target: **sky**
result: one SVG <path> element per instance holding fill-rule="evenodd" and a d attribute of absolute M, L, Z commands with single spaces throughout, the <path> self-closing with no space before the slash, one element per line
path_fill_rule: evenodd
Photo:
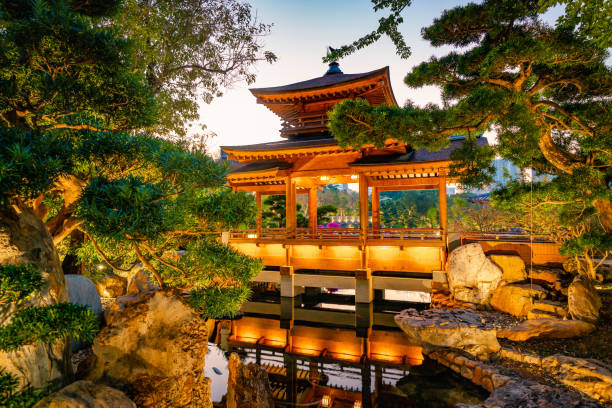
<path fill-rule="evenodd" d="M 321 61 L 328 46 L 337 47 L 349 43 L 376 28 L 378 19 L 388 14 L 384 11 L 373 13 L 371 0 L 250 0 L 259 21 L 273 24 L 271 33 L 262 39 L 266 49 L 275 53 L 279 60 L 272 64 L 262 62 L 255 65 L 253 69 L 257 76 L 254 84 L 238 83 L 210 104 L 202 104 L 200 108 L 201 120 L 194 127 L 205 124 L 209 130 L 217 134 L 210 144 L 209 151 L 213 153 L 218 151 L 219 146 L 249 144 L 279 140 L 280 119 L 262 105 L 258 104 L 247 88 L 279 86 L 322 76 L 328 67 Z M 386 36 L 374 44 L 340 61 L 340 68 L 345 74 L 365 72 L 386 66 L 390 66 L 391 84 L 400 107 L 408 99 L 421 106 L 431 102 L 440 103 L 440 91 L 437 87 L 409 88 L 403 83 L 403 78 L 411 68 L 434 55 L 439 56 L 447 54 L 452 48 L 448 47 L 434 48 L 421 38 L 421 28 L 430 25 L 444 10 L 469 3 L 461 0 L 413 0 L 412 5 L 403 11 L 404 23 L 399 27 L 413 54 L 405 60 L 396 56 L 394 46 Z"/>

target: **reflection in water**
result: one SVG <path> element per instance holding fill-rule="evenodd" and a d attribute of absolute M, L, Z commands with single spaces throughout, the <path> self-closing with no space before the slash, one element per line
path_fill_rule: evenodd
<path fill-rule="evenodd" d="M 257 298 L 243 307 L 244 316 L 236 321 L 218 321 L 206 360 L 206 376 L 212 379 L 212 395 L 215 402 L 220 402 L 227 389 L 227 354 L 237 352 L 246 363 L 255 362 L 267 371 L 277 407 L 370 408 L 410 408 L 414 407 L 441 408 L 453 407 L 458 403 L 480 403 L 486 398 L 487 393 L 444 367 L 423 358 L 420 348 L 410 345 L 393 320 L 393 313 L 412 305 L 382 301 L 377 304 L 358 304 L 352 307 L 341 306 L 331 298 L 318 295 L 313 298 Z M 215 368 L 223 374 L 215 373 Z"/>

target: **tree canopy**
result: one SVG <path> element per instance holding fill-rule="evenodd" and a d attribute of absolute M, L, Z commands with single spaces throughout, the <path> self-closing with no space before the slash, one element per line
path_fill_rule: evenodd
<path fill-rule="evenodd" d="M 269 33 L 271 25 L 259 22 L 253 12 L 250 4 L 235 0 L 125 0 L 116 14 L 107 19 L 106 24 L 116 27 L 122 37 L 130 39 L 138 51 L 131 62 L 133 70 L 143 73 L 149 87 L 157 102 L 156 122 L 152 129 L 156 134 L 165 136 L 184 137 L 193 121 L 199 119 L 198 102 L 210 103 L 215 97 L 220 96 L 225 88 L 241 81 L 254 82 L 253 64 L 258 61 L 274 62 L 277 56 L 263 48 L 262 38 Z"/>
<path fill-rule="evenodd" d="M 491 160 L 497 155 L 508 159 L 521 168 L 533 168 L 536 173 L 550 175 L 551 182 L 536 182 L 529 186 L 504 190 L 500 195 L 506 202 L 536 198 L 538 206 L 560 206 L 559 217 L 565 223 L 594 226 L 567 241 L 563 250 L 574 255 L 596 247 L 605 252 L 611 248 L 612 216 L 612 121 L 611 108 L 612 74 L 606 64 L 607 52 L 573 27 L 561 26 L 551 27 L 541 22 L 538 2 L 534 0 L 508 1 L 487 1 L 449 9 L 421 32 L 433 46 L 451 46 L 458 50 L 417 65 L 405 78 L 405 84 L 414 88 L 435 84 L 442 89 L 443 106 L 429 105 L 422 108 L 409 104 L 401 108 L 382 106 L 372 107 L 364 100 L 350 100 L 337 104 L 329 114 L 331 131 L 343 147 L 373 144 L 380 148 L 390 139 L 402 141 L 416 148 L 438 149 L 449 144 L 449 136 L 465 135 L 464 147 L 454 152 L 452 172 L 466 185 L 480 186 L 491 181 Z M 476 146 L 475 139 L 488 128 L 497 132 L 498 144 L 494 146 Z"/>
<path fill-rule="evenodd" d="M 226 168 L 201 152 L 186 149 L 184 145 L 159 139 L 141 130 L 158 126 L 157 115 L 165 102 L 151 85 L 147 72 L 137 69 L 139 54 L 134 41 L 121 35 L 115 27 L 104 22 L 114 18 L 122 6 L 116 2 L 61 0 L 34 2 L 17 0 L 0 2 L 0 157 L 0 205 L 30 207 L 46 224 L 57 246 L 72 230 L 81 229 L 88 239 L 80 254 L 90 265 L 102 262 L 116 270 L 132 270 L 142 267 L 151 272 L 162 288 L 192 291 L 195 307 L 208 314 L 233 311 L 248 294 L 247 282 L 261 267 L 260 261 L 243 256 L 218 242 L 212 233 L 249 222 L 255 215 L 253 198 L 244 193 L 233 193 L 224 187 Z M 207 300 L 215 299 L 216 308 L 207 310 Z"/>

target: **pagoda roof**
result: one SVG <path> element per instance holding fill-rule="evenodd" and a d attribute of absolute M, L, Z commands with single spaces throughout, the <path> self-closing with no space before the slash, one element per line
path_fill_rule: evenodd
<path fill-rule="evenodd" d="M 323 89 L 334 86 L 341 85 L 345 85 L 381 76 L 389 76 L 389 67 L 387 66 L 382 68 L 364 73 L 346 74 L 342 73 L 332 74 L 327 74 L 320 77 L 281 86 L 261 88 L 250 88 L 251 93 L 256 96 L 265 95 L 275 95 L 300 91 Z"/>
<path fill-rule="evenodd" d="M 366 156 L 349 164 L 351 166 L 369 166 L 392 165 L 400 165 L 408 163 L 443 161 L 450 160 L 452 152 L 463 145 L 465 139 L 451 140 L 449 147 L 433 151 L 426 148 L 411 150 L 403 154 L 380 155 Z M 486 138 L 480 137 L 476 139 L 477 146 L 487 146 L 488 142 Z"/>
<path fill-rule="evenodd" d="M 255 144 L 232 146 L 221 146 L 221 149 L 227 153 L 240 152 L 251 152 L 272 151 L 313 147 L 338 146 L 338 141 L 328 134 L 316 137 L 308 137 L 284 140 Z"/>

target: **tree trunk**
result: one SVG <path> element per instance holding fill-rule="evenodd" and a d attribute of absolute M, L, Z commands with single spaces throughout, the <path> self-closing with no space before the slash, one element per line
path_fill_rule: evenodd
<path fill-rule="evenodd" d="M 65 255 L 61 265 L 64 275 L 71 274 L 76 274 L 83 275 L 83 265 L 78 259 L 77 255 L 71 252 L 70 252 Z M 70 247 L 72 251 L 78 248 L 83 245 L 84 239 L 84 234 L 79 230 L 73 230 L 70 235 Z"/>
<path fill-rule="evenodd" d="M 612 201 L 608 200 L 598 199 L 593 201 L 594 206 L 600 214 L 601 221 L 606 232 L 612 233 Z"/>
<path fill-rule="evenodd" d="M 0 207 L 0 265 L 35 264 L 42 273 L 44 285 L 40 292 L 20 305 L 10 304 L 0 304 L 0 327 L 10 323 L 14 313 L 27 307 L 49 305 L 68 300 L 64 279 L 56 249 L 47 228 L 31 209 L 19 204 L 7 207 Z M 22 347 L 10 353 L 0 351 L 0 369 L 17 377 L 20 387 L 43 388 L 53 381 L 61 381 L 72 376 L 72 368 L 70 360 L 70 341 L 57 341 L 53 346 L 46 344 Z"/>

